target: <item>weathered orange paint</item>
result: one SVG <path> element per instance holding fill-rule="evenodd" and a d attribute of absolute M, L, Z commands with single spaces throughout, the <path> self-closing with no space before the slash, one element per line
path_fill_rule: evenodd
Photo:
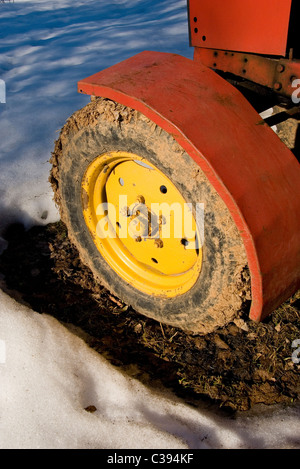
<path fill-rule="evenodd" d="M 250 317 L 255 320 L 261 320 L 295 292 L 300 286 L 300 217 L 300 199 L 298 195 L 300 184 L 300 166 L 295 157 L 268 126 L 261 124 L 261 118 L 240 92 L 203 64 L 174 54 L 151 52 L 144 52 L 78 82 L 78 92 L 109 98 L 139 111 L 173 136 L 184 149 L 197 163 L 227 205 L 244 242 L 251 276 L 252 300 Z"/>
<path fill-rule="evenodd" d="M 287 39 L 291 6 L 291 0 L 189 0 L 189 11 L 190 41 L 192 46 L 261 54 L 286 56 Z"/>

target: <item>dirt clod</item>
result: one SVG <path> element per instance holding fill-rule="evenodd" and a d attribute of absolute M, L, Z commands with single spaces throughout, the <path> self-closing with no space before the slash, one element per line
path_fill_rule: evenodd
<path fill-rule="evenodd" d="M 300 337 L 300 291 L 286 302 L 262 323 L 257 324 L 244 318 L 205 336 L 186 334 L 181 330 L 161 324 L 138 314 L 129 306 L 124 304 L 95 282 L 90 270 L 81 263 L 76 250 L 70 243 L 65 225 L 60 222 L 42 227 L 35 227 L 26 232 L 20 225 L 10 227 L 6 235 L 8 246 L 0 258 L 0 271 L 4 280 L 4 287 L 9 294 L 22 301 L 38 312 L 52 315 L 73 330 L 79 331 L 88 344 L 125 372 L 149 385 L 163 385 L 172 389 L 189 402 L 196 403 L 204 400 L 231 410 L 247 410 L 256 404 L 290 404 L 300 400 L 300 365 L 295 344 Z"/>
<path fill-rule="evenodd" d="M 84 410 L 90 413 L 93 413 L 97 411 L 97 409 L 94 405 L 91 405 L 87 406 Z"/>

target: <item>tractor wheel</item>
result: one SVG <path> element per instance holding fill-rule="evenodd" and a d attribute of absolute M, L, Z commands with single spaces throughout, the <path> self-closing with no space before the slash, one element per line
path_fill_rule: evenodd
<path fill-rule="evenodd" d="M 194 160 L 178 144 L 174 138 L 138 112 L 107 99 L 97 98 L 70 118 L 62 130 L 53 154 L 51 180 L 61 217 L 68 229 L 69 237 L 78 250 L 84 264 L 90 268 L 98 281 L 116 296 L 139 312 L 160 322 L 195 333 L 208 333 L 244 314 L 249 305 L 251 299 L 249 274 L 244 246 L 240 235 L 225 204 Z"/>

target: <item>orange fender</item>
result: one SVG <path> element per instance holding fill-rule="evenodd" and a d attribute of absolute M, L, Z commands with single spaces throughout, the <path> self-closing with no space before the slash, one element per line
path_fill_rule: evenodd
<path fill-rule="evenodd" d="M 155 52 L 144 52 L 78 82 L 78 92 L 108 98 L 139 111 L 173 136 L 184 149 L 197 163 L 226 204 L 244 241 L 251 277 L 252 301 L 249 318 L 258 321 L 264 318 L 297 290 L 300 285 L 300 199 L 299 195 L 300 181 L 300 165 L 292 153 L 266 124 L 261 124 L 261 118 L 240 92 L 210 69 L 202 64 L 175 54 Z"/>

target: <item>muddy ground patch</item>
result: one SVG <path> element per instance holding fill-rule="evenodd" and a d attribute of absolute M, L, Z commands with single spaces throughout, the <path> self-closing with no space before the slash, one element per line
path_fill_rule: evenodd
<path fill-rule="evenodd" d="M 20 225 L 11 226 L 6 234 L 9 245 L 0 257 L 1 286 L 11 295 L 40 313 L 50 314 L 83 337 L 90 346 L 103 355 L 113 364 L 132 376 L 151 386 L 166 386 L 188 402 L 194 404 L 205 401 L 229 411 L 246 411 L 258 404 L 283 404 L 290 405 L 300 401 L 300 364 L 296 363 L 299 355 L 296 348 L 300 346 L 300 292 L 296 293 L 261 324 L 241 320 L 205 336 L 187 334 L 180 330 L 145 318 L 115 298 L 104 288 L 96 284 L 89 269 L 82 265 L 76 250 L 70 243 L 65 225 L 60 222 L 43 226 L 37 226 L 27 231 Z"/>

